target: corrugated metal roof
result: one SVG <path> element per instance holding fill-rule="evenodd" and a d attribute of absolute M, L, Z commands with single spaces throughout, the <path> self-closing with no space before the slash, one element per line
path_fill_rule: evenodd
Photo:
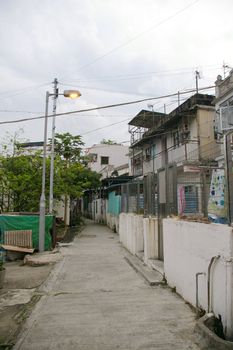
<path fill-rule="evenodd" d="M 158 119 L 161 119 L 162 116 L 163 118 L 167 116 L 166 114 L 162 113 L 145 110 L 141 110 L 128 124 L 134 126 L 147 128 L 151 128 Z"/>

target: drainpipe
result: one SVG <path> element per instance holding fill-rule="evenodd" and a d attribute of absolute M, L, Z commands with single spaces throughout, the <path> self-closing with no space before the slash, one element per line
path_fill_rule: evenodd
<path fill-rule="evenodd" d="M 208 272 L 207 289 L 207 293 L 208 313 L 212 312 L 212 295 L 211 291 L 212 287 L 211 278 L 212 267 L 215 262 L 220 258 L 220 255 L 217 255 L 212 257 L 208 266 Z"/>
<path fill-rule="evenodd" d="M 227 339 L 232 341 L 233 340 L 232 315 L 232 288 L 231 290 L 232 282 L 232 266 L 233 258 L 231 257 L 225 259 L 226 273 L 226 292 L 225 309 L 226 319 L 225 323 L 226 323 L 225 327 L 225 331 L 226 337 Z"/>
<path fill-rule="evenodd" d="M 206 275 L 206 273 L 204 272 L 200 272 L 196 273 L 196 308 L 198 313 L 199 305 L 199 295 L 198 290 L 199 292 L 198 285 L 198 280 L 200 275 Z"/>

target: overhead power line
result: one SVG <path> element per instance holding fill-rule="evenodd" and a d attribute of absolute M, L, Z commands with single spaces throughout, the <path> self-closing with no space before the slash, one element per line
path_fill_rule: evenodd
<path fill-rule="evenodd" d="M 143 31 L 133 37 L 127 41 L 115 47 L 109 51 L 102 55 L 97 57 L 92 61 L 82 66 L 78 69 L 78 73 L 79 72 L 94 64 L 104 58 L 110 55 L 116 51 L 124 47 L 129 45 L 129 44 L 145 34 L 150 31 L 156 28 L 172 19 L 181 13 L 185 11 L 189 8 L 193 6 L 201 0 L 195 0 L 194 2 L 190 3 L 184 7 L 179 10 L 175 12 L 171 15 L 165 18 L 159 22 L 155 24 Z"/>
<path fill-rule="evenodd" d="M 67 115 L 79 114 L 85 112 L 90 112 L 90 111 L 106 109 L 131 105 L 140 103 L 153 100 L 157 100 L 165 98 L 173 97 L 178 95 L 178 93 L 174 93 L 170 94 L 153 97 L 137 100 L 120 103 L 95 107 L 67 112 L 60 113 L 49 115 L 46 117 L 51 118 L 55 116 L 57 117 Z M 1 120 L 0 125 L 4 125 L 9 124 L 18 123 L 22 122 L 35 120 L 42 119 L 46 116 L 42 115 L 42 116 L 26 118 L 7 121 L 2 121 Z M 191 89 L 181 92 L 179 92 L 179 95 L 189 94 L 193 92 L 196 92 L 196 89 Z M 205 87 L 199 88 L 199 91 L 208 90 L 216 87 L 214 86 L 207 86 L 209 87 Z"/>
<path fill-rule="evenodd" d="M 36 89 L 39 88 L 50 85 L 50 83 L 43 83 L 45 84 L 40 84 L 36 85 L 28 86 L 24 88 L 13 90 L 4 91 L 0 92 L 0 99 L 2 99 L 16 96 L 22 94 L 29 92 L 27 91 L 31 92 L 31 91 Z"/>
<path fill-rule="evenodd" d="M 148 94 L 135 93 L 131 92 L 123 91 L 111 90 L 107 88 L 100 88 L 96 87 L 86 86 L 79 85 L 79 88 L 82 89 L 92 90 L 101 91 L 107 92 L 113 94 L 122 94 L 126 95 L 143 96 L 148 96 Z M 76 85 L 61 83 L 59 84 L 61 85 L 71 87 L 76 87 Z"/>
<path fill-rule="evenodd" d="M 2 112 L 7 113 L 23 113 L 34 114 L 43 113 L 41 112 L 26 111 L 24 110 L 12 110 L 2 109 L 1 111 L 0 109 L 1 114 Z"/>
<path fill-rule="evenodd" d="M 154 71 L 150 71 L 142 73 L 126 74 L 122 74 L 106 76 L 92 78 L 80 79 L 72 79 L 66 84 L 65 82 L 61 85 L 67 85 L 73 84 L 77 82 L 79 83 L 83 83 L 88 82 L 88 83 L 95 82 L 103 81 L 103 82 L 107 81 L 120 80 L 128 80 L 143 79 L 147 77 L 150 77 L 154 75 L 159 76 L 163 75 L 167 76 L 176 75 L 180 75 L 190 73 L 194 74 L 193 73 L 197 68 L 197 66 L 193 67 L 187 67 L 172 69 Z M 220 66 L 212 65 L 204 65 L 206 66 L 201 65 L 201 68 L 209 71 L 210 70 L 218 70 L 223 67 Z"/>
<path fill-rule="evenodd" d="M 108 127 L 109 127 L 125 122 L 130 120 L 131 118 L 132 117 L 125 119 L 121 121 L 109 124 L 95 129 L 87 131 L 87 132 L 82 133 L 82 135 L 86 135 L 96 131 L 104 129 Z"/>

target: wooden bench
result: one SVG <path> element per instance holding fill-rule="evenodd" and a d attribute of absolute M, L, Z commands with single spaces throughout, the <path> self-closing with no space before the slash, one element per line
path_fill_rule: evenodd
<path fill-rule="evenodd" d="M 16 230 L 12 231 L 5 231 L 4 234 L 4 244 L 0 244 L 5 250 L 16 251 L 20 252 L 33 253 L 34 251 L 32 244 L 32 230 Z"/>

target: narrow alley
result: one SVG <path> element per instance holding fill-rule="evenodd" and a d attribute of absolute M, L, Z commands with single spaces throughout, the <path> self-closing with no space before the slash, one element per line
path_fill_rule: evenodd
<path fill-rule="evenodd" d="M 161 286 L 150 287 L 138 273 L 129 265 L 124 257 L 126 252 L 119 242 L 118 236 L 104 226 L 88 221 L 87 225 L 80 235 L 75 238 L 71 244 L 61 248 L 65 258 L 56 265 L 48 281 L 41 289 L 42 296 L 20 334 L 14 349 L 29 350 L 61 349 L 66 350 L 107 350 L 121 349 L 128 350 L 132 349 L 183 350 L 198 350 L 193 333 L 195 322 L 195 315 L 182 299 L 167 287 Z"/>

